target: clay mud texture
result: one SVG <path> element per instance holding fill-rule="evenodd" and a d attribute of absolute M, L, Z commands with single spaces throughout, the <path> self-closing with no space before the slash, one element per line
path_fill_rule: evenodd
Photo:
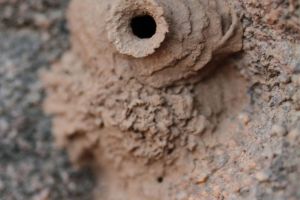
<path fill-rule="evenodd" d="M 68 149 L 70 157 L 74 164 L 91 166 L 99 178 L 98 186 L 95 190 L 95 199 L 120 200 L 132 199 L 141 200 L 240 199 L 299 199 L 300 158 L 299 95 L 297 89 L 300 84 L 299 69 L 299 1 L 229 1 L 215 0 L 141 0 L 87 1 L 73 0 L 70 5 L 68 13 L 68 21 L 70 25 L 72 48 L 42 76 L 48 96 L 45 102 L 45 111 L 53 116 L 53 130 L 58 145 Z"/>

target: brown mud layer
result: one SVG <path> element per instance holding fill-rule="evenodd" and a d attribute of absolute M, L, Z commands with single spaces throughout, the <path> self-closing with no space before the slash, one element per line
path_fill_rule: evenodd
<path fill-rule="evenodd" d="M 46 112 L 54 115 L 54 131 L 58 144 L 68 149 L 73 163 L 92 165 L 99 176 L 98 198 L 109 200 L 178 200 L 205 199 L 243 199 L 247 198 L 252 199 L 257 195 L 255 188 L 270 177 L 267 170 L 267 159 L 262 161 L 260 154 L 266 150 L 260 145 L 270 137 L 264 135 L 256 136 L 261 131 L 267 133 L 269 118 L 277 112 L 258 102 L 267 97 L 263 94 L 258 98 L 253 88 L 262 82 L 256 72 L 257 81 L 250 80 L 254 58 L 248 59 L 256 51 L 250 45 L 249 23 L 242 20 L 251 4 L 216 0 L 114 0 L 110 1 L 92 0 L 72 0 L 69 10 L 69 21 L 71 32 L 72 49 L 43 76 L 48 95 L 45 104 Z M 287 42 L 286 48 L 291 48 L 289 66 L 297 62 L 294 58 L 297 53 L 297 46 Z M 281 144 L 282 133 L 278 138 L 268 142 L 268 149 Z M 273 126 L 273 132 L 288 132 L 283 125 Z M 228 58 L 232 54 L 241 51 L 243 42 L 245 53 L 240 53 L 240 57 Z M 258 113 L 262 106 L 265 112 Z M 272 50 L 280 52 L 280 48 Z M 284 121 L 283 116 L 278 121 Z"/>

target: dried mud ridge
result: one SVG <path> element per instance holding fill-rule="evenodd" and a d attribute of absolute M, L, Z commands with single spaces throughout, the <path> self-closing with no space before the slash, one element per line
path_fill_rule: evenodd
<path fill-rule="evenodd" d="M 261 161 L 259 154 L 266 150 L 261 144 L 268 136 L 256 136 L 255 133 L 267 130 L 267 124 L 273 126 L 272 131 L 276 136 L 274 140 L 268 142 L 268 149 L 279 144 L 288 129 L 283 123 L 284 117 L 278 120 L 279 125 L 273 125 L 268 121 L 273 113 L 266 104 L 257 102 L 264 100 L 265 93 L 254 97 L 256 90 L 252 91 L 255 81 L 260 85 L 259 75 L 251 76 L 254 58 L 248 58 L 258 50 L 249 47 L 252 38 L 258 39 L 249 34 L 247 27 L 254 29 L 255 26 L 245 20 L 247 13 L 252 11 L 251 4 L 234 2 L 230 4 L 220 0 L 141 0 L 87 1 L 73 0 L 69 9 L 68 16 L 71 32 L 72 49 L 57 63 L 43 77 L 48 96 L 45 103 L 46 112 L 54 115 L 54 124 L 53 128 L 58 144 L 67 148 L 74 163 L 92 165 L 99 176 L 99 198 L 110 199 L 216 199 L 223 198 L 228 199 L 258 196 L 254 188 L 272 177 L 263 170 L 268 169 L 266 161 Z M 286 51 L 291 60 L 288 64 L 291 66 L 296 64 L 297 47 L 288 42 L 291 51 Z M 242 49 L 242 36 L 244 36 L 244 53 L 234 59 L 227 59 L 229 55 L 238 52 Z M 278 113 L 287 114 L 282 107 L 278 107 Z M 292 135 L 297 138 L 295 126 Z M 265 77 L 267 86 L 270 77 Z M 263 108 L 265 112 L 255 113 Z"/>

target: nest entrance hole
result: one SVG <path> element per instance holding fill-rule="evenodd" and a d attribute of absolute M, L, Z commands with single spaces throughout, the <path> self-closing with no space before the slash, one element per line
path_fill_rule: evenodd
<path fill-rule="evenodd" d="M 148 39 L 154 36 L 156 32 L 157 26 L 155 19 L 150 15 L 146 14 L 147 15 L 144 15 L 133 17 L 130 24 L 133 34 L 137 37 L 141 39 Z"/>

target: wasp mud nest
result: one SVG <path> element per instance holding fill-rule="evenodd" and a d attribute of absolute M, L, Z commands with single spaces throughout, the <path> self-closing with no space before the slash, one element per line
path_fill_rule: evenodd
<path fill-rule="evenodd" d="M 113 0 L 109 1 L 93 0 L 72 0 L 68 15 L 71 32 L 72 49 L 64 55 L 60 62 L 54 65 L 51 70 L 44 75 L 44 80 L 48 95 L 45 105 L 46 112 L 54 115 L 54 132 L 58 143 L 67 148 L 73 161 L 78 162 L 95 164 L 112 176 L 118 176 L 118 185 L 121 177 L 134 177 L 148 166 L 149 175 L 157 177 L 162 182 L 161 174 L 164 167 L 173 164 L 178 157 L 178 153 L 186 149 L 193 152 L 196 146 L 192 144 L 206 131 L 213 130 L 213 123 L 210 119 L 214 112 L 215 104 L 222 104 L 221 100 L 206 102 L 207 96 L 215 94 L 221 91 L 201 87 L 201 79 L 206 75 L 209 68 L 219 65 L 218 62 L 230 54 L 239 51 L 242 46 L 242 31 L 239 20 L 230 5 L 221 0 Z"/>

